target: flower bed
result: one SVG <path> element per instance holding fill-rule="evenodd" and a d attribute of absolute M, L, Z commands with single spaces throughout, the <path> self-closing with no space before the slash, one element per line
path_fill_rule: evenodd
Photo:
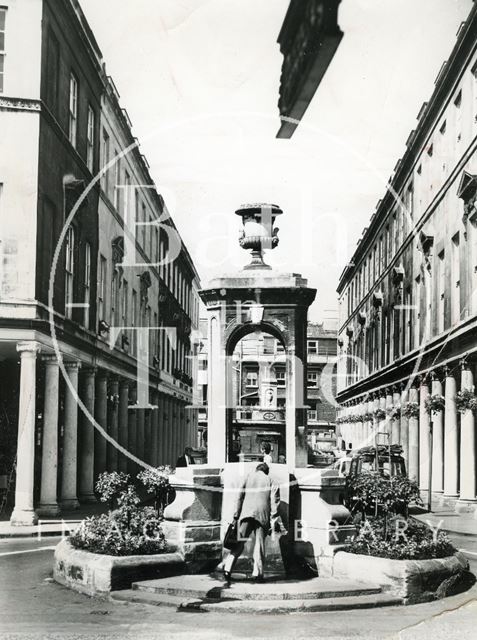
<path fill-rule="evenodd" d="M 380 586 L 386 591 L 401 598 L 404 605 L 429 601 L 448 596 L 464 591 L 473 584 L 473 576 L 468 572 L 469 564 L 462 554 L 458 553 L 448 557 L 423 560 L 400 560 L 349 553 L 344 551 L 340 551 L 335 554 L 333 565 L 333 576 L 339 578 L 370 582 Z"/>
<path fill-rule="evenodd" d="M 134 485 L 130 483 L 129 475 L 114 472 L 101 474 L 96 485 L 101 501 L 117 506 L 106 514 L 86 518 L 70 537 L 70 543 L 74 548 L 100 554 L 115 556 L 142 555 L 159 554 L 168 551 L 162 527 L 162 499 L 156 508 L 148 506 L 144 507 L 139 506 L 140 499 Z M 159 470 L 138 476 L 149 491 L 157 491 L 158 485 L 166 497 L 169 486 L 168 477 L 172 471 L 168 469 L 166 474 Z"/>
<path fill-rule="evenodd" d="M 113 590 L 130 588 L 132 583 L 136 581 L 170 576 L 183 573 L 185 568 L 183 557 L 178 553 L 173 552 L 156 555 L 132 555 L 120 557 L 93 553 L 74 548 L 70 542 L 65 539 L 58 544 L 55 550 L 53 577 L 57 582 L 74 590 L 92 596 L 106 596 Z"/>

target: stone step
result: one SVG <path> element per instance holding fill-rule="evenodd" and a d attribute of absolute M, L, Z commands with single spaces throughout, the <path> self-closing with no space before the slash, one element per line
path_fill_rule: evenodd
<path fill-rule="evenodd" d="M 131 589 L 138 591 L 204 600 L 255 600 L 271 601 L 300 600 L 312 600 L 378 594 L 382 591 L 380 587 L 372 584 L 318 577 L 307 580 L 270 580 L 257 584 L 249 580 L 233 580 L 230 588 L 226 586 L 223 580 L 219 580 L 209 575 L 189 575 L 134 582 Z"/>
<path fill-rule="evenodd" d="M 177 610 L 188 611 L 201 611 L 231 613 L 269 614 L 285 613 L 340 611 L 402 605 L 402 600 L 397 597 L 382 593 L 378 593 L 332 598 L 325 598 L 302 600 L 297 599 L 285 600 L 219 600 L 192 598 L 185 598 L 168 594 L 148 592 L 130 589 L 129 590 L 113 592 L 111 595 L 114 600 L 151 605 L 173 607 Z"/>

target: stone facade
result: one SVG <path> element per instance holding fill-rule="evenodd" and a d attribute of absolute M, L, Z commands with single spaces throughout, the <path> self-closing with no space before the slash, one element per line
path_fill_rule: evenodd
<path fill-rule="evenodd" d="M 433 94 L 420 110 L 416 127 L 409 137 L 405 154 L 397 163 L 387 191 L 378 204 L 350 262 L 343 271 L 338 287 L 340 311 L 338 383 L 338 399 L 342 406 L 338 419 L 342 436 L 347 446 L 373 443 L 376 431 L 382 432 L 381 441 L 402 443 L 411 477 L 417 478 L 423 491 L 428 489 L 429 463 L 432 456 L 432 489 L 450 503 L 460 498 L 458 508 L 471 508 L 476 499 L 476 467 L 474 441 L 474 419 L 472 411 L 457 412 L 456 393 L 467 390 L 472 393 L 476 363 L 477 287 L 477 221 L 476 217 L 477 169 L 476 139 L 477 129 L 477 47 L 474 35 L 477 24 L 477 10 L 475 6 L 459 31 L 455 47 L 438 75 Z M 430 414 L 426 403 L 428 396 L 445 398 Z"/>
<path fill-rule="evenodd" d="M 197 419 L 193 406 L 193 370 L 188 357 L 193 353 L 199 306 L 197 272 L 150 174 L 112 81 L 108 76 L 100 50 L 76 0 L 34 0 L 24 3 L 5 1 L 5 40 L 8 58 L 0 98 L 0 121 L 3 153 L 0 159 L 0 209 L 3 215 L 0 236 L 0 475 L 7 476 L 13 524 L 32 524 L 37 518 L 36 508 L 43 515 L 58 515 L 60 507 L 71 508 L 94 500 L 94 478 L 103 470 L 137 471 L 139 463 L 173 464 L 186 445 L 196 441 Z M 27 55 L 19 42 L 29 42 Z M 16 488 L 13 464 L 17 459 Z"/>

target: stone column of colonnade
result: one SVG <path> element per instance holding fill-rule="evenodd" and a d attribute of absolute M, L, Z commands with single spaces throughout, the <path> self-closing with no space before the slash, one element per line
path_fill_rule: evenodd
<path fill-rule="evenodd" d="M 110 380 L 109 387 L 109 392 L 110 400 L 108 408 L 108 432 L 113 442 L 109 442 L 107 448 L 107 469 L 110 473 L 118 470 L 118 450 L 116 446 L 118 439 L 118 429 L 119 425 L 118 421 L 119 405 L 119 379 L 114 375 Z"/>
<path fill-rule="evenodd" d="M 97 424 L 103 431 L 107 433 L 108 405 L 107 399 L 108 391 L 107 387 L 108 383 L 108 373 L 104 370 L 99 370 L 96 376 L 96 386 L 94 415 Z M 94 482 L 96 482 L 100 473 L 104 472 L 107 468 L 107 441 L 104 435 L 96 427 L 94 437 Z"/>
<path fill-rule="evenodd" d="M 43 428 L 41 473 L 40 503 L 37 511 L 40 516 L 58 516 L 60 511 L 57 499 L 58 444 L 59 387 L 59 365 L 56 356 L 52 355 L 42 358 L 45 366 Z"/>
<path fill-rule="evenodd" d="M 380 435 L 378 440 L 379 444 L 387 444 L 388 442 L 386 435 L 382 435 L 389 433 L 388 426 L 387 416 L 379 419 L 378 430 Z M 378 408 L 382 411 L 386 412 L 386 392 L 382 391 L 379 397 L 378 402 Z"/>
<path fill-rule="evenodd" d="M 150 465 L 151 463 L 151 408 L 144 409 L 144 454 L 143 463 Z"/>
<path fill-rule="evenodd" d="M 162 422 L 163 444 L 162 454 L 163 458 L 163 463 L 169 465 L 171 464 L 170 455 L 170 432 L 171 428 L 169 398 L 165 393 L 162 398 L 163 413 L 161 418 Z"/>
<path fill-rule="evenodd" d="M 401 444 L 400 421 L 399 417 L 394 417 L 391 421 L 391 444 Z M 395 386 L 392 390 L 392 395 L 391 406 L 395 409 L 400 406 L 401 402 L 401 393 L 399 388 Z"/>
<path fill-rule="evenodd" d="M 432 412 L 430 416 L 432 423 L 433 436 L 432 447 L 432 492 L 443 494 L 444 468 L 444 435 L 443 410 L 435 412 Z M 432 374 L 431 395 L 443 395 L 442 383 L 439 379 L 436 374 Z"/>
<path fill-rule="evenodd" d="M 35 429 L 36 407 L 36 358 L 41 348 L 39 343 L 33 342 L 17 343 L 17 350 L 20 354 L 20 382 L 17 454 L 15 500 L 14 510 L 10 519 L 11 524 L 16 526 L 36 524 L 38 518 L 34 508 L 33 497 L 34 475 Z"/>
<path fill-rule="evenodd" d="M 455 397 L 457 390 L 457 385 L 455 376 L 451 370 L 447 368 L 445 372 L 444 390 L 445 398 L 444 437 L 444 499 L 454 499 L 458 497 L 459 467 L 458 426 L 458 414 L 455 403 Z"/>
<path fill-rule="evenodd" d="M 60 502 L 62 509 L 68 510 L 80 508 L 77 496 L 77 474 L 78 440 L 78 406 L 77 402 L 78 394 L 78 381 L 80 362 L 72 361 L 65 363 L 66 374 L 67 378 L 65 389 L 64 430 L 61 486 L 61 498 Z"/>
<path fill-rule="evenodd" d="M 130 382 L 126 379 L 121 379 L 119 386 L 118 426 L 118 441 L 120 446 L 129 452 L 129 437 L 128 433 L 129 429 L 129 390 Z M 128 461 L 129 457 L 118 449 L 118 470 L 127 474 L 129 465 Z"/>
<path fill-rule="evenodd" d="M 385 430 L 388 435 L 386 444 L 393 444 L 393 422 L 389 414 L 393 404 L 393 396 L 391 388 L 386 388 L 385 393 L 385 405 L 384 409 L 386 414 L 385 423 Z"/>
<path fill-rule="evenodd" d="M 380 426 L 380 422 L 374 415 L 375 411 L 379 408 L 380 402 L 379 398 L 376 393 L 373 397 L 372 404 L 373 424 L 373 428 L 374 440 L 373 445 L 379 442 L 379 438 Z"/>
<path fill-rule="evenodd" d="M 145 458 L 145 409 L 141 408 L 136 408 L 136 427 L 135 450 L 135 454 L 138 459 L 143 463 Z M 138 471 L 139 471 L 144 467 L 140 464 Z"/>
<path fill-rule="evenodd" d="M 402 447 L 403 451 L 403 456 L 406 462 L 407 470 L 409 467 L 409 425 L 408 418 L 403 415 L 402 412 L 409 399 L 409 390 L 407 386 L 403 385 L 401 389 L 400 399 L 399 403 L 401 410 L 401 415 L 399 419 L 400 439 L 400 443 Z"/>
<path fill-rule="evenodd" d="M 81 382 L 80 397 L 86 412 L 79 408 L 79 420 L 78 443 L 79 450 L 78 467 L 78 476 L 79 482 L 78 495 L 80 503 L 92 503 L 96 502 L 96 498 L 94 494 L 94 451 L 95 429 L 92 420 L 94 417 L 95 395 L 95 385 L 96 367 L 87 367 L 81 371 Z"/>
<path fill-rule="evenodd" d="M 418 417 L 410 417 L 408 420 L 409 448 L 408 469 L 408 474 L 409 478 L 417 481 L 419 474 L 419 422 Z M 418 404 L 418 389 L 413 386 L 409 390 L 409 402 Z"/>
<path fill-rule="evenodd" d="M 151 460 L 150 464 L 156 468 L 159 464 L 159 424 L 158 420 L 159 408 L 159 392 L 154 391 L 152 398 L 152 403 L 153 407 L 151 410 Z"/>
<path fill-rule="evenodd" d="M 372 416 L 373 410 L 373 400 L 369 396 L 366 406 L 366 412 L 370 417 L 367 422 L 367 444 L 370 446 L 374 446 L 374 439 L 373 420 Z"/>
<path fill-rule="evenodd" d="M 162 465 L 166 464 L 165 459 L 165 420 L 164 415 L 165 411 L 164 400 L 164 396 L 162 393 L 158 393 L 157 400 L 157 420 L 158 442 L 158 451 L 157 455 L 158 465 Z"/>
<path fill-rule="evenodd" d="M 475 444 L 475 418 L 472 410 L 468 409 L 461 413 L 460 461 L 460 495 L 455 507 L 457 512 L 465 511 L 476 503 L 476 467 Z M 469 390 L 473 391 L 473 374 L 468 363 L 464 362 L 462 366 L 461 381 L 461 390 Z"/>
<path fill-rule="evenodd" d="M 137 454 L 136 448 L 137 428 L 137 409 L 134 407 L 137 401 L 137 387 L 132 383 L 129 391 L 130 403 L 130 407 L 128 410 L 128 451 L 136 456 Z M 135 461 L 128 457 L 127 464 L 127 470 L 130 475 L 134 475 L 141 470 Z"/>
<path fill-rule="evenodd" d="M 429 415 L 426 406 L 426 401 L 429 396 L 429 384 L 427 378 L 422 378 L 419 391 L 419 486 L 422 491 L 428 491 L 428 479 L 430 454 L 429 445 L 429 432 L 430 428 L 429 421 Z"/>

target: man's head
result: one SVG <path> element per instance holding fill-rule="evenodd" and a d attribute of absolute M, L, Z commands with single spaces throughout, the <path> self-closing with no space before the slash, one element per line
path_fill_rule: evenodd
<path fill-rule="evenodd" d="M 261 463 L 257 465 L 256 470 L 257 471 L 261 471 L 266 475 L 270 474 L 269 473 L 269 466 L 265 463 Z"/>
<path fill-rule="evenodd" d="M 271 450 L 271 444 L 268 442 L 266 441 L 262 443 L 261 448 L 262 452 L 265 454 L 270 454 Z"/>

